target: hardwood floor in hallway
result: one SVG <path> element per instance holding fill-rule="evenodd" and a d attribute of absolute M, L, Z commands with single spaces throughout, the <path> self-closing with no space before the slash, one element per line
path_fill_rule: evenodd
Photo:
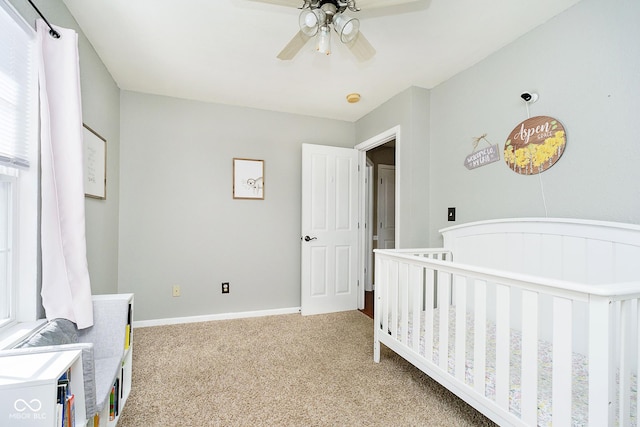
<path fill-rule="evenodd" d="M 365 291 L 365 305 L 364 309 L 360 310 L 362 312 L 367 315 L 373 319 L 374 317 L 374 292 L 372 291 Z"/>

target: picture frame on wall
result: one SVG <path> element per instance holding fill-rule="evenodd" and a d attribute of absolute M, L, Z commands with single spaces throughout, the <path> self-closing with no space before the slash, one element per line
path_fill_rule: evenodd
<path fill-rule="evenodd" d="M 233 199 L 243 199 L 264 200 L 264 161 L 260 160 L 240 158 L 233 158 Z"/>
<path fill-rule="evenodd" d="M 83 142 L 84 168 L 83 172 L 85 197 L 106 200 L 106 145 L 107 141 L 93 129 L 83 123 Z"/>

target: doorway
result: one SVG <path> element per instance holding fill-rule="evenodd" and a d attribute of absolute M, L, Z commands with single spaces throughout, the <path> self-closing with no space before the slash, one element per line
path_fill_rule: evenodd
<path fill-rule="evenodd" d="M 394 164 L 398 178 L 387 182 L 387 190 L 393 186 L 393 204 L 386 207 L 387 224 L 395 224 L 393 248 L 401 248 L 400 211 L 401 143 L 400 126 L 396 126 L 357 145 L 354 149 L 308 144 L 303 144 L 302 157 L 302 186 L 301 283 L 301 313 L 306 314 L 332 312 L 357 308 L 365 310 L 365 278 L 367 270 L 374 277 L 372 252 L 375 246 L 371 231 L 375 222 L 366 218 L 376 212 L 367 200 L 368 188 L 366 183 L 374 183 L 374 179 L 366 180 L 364 171 L 367 165 L 367 152 L 388 144 L 386 148 L 393 152 L 393 159 L 385 162 Z M 345 233 L 351 236 L 348 243 L 338 242 L 331 243 L 329 239 Z M 310 215 L 314 207 L 320 209 L 320 215 Z M 373 301 L 374 283 L 370 281 L 372 285 L 369 301 Z M 324 227 L 325 219 L 331 222 L 331 227 Z M 317 248 L 320 244 L 330 245 L 324 248 Z M 333 212 L 333 208 L 339 208 L 341 213 Z M 376 165 L 370 160 L 371 168 Z M 331 207 L 331 213 L 324 208 Z M 341 282 L 334 282 L 339 277 Z M 316 217 L 315 222 L 309 220 Z"/>
<path fill-rule="evenodd" d="M 362 266 L 361 273 L 361 281 L 364 285 L 359 307 L 362 312 L 373 318 L 374 308 L 375 276 L 373 250 L 379 248 L 390 249 L 399 247 L 399 228 L 397 222 L 399 206 L 397 199 L 399 183 L 396 177 L 398 166 L 399 127 L 395 127 L 355 147 L 361 152 L 360 164 L 365 167 L 364 179 L 362 184 L 361 215 L 361 220 L 364 224 L 361 233 L 361 246 L 362 250 L 361 259 Z"/>

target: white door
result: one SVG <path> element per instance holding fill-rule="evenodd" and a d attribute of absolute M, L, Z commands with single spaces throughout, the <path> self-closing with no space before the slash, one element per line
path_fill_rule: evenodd
<path fill-rule="evenodd" d="M 357 309 L 358 297 L 357 271 L 358 265 L 358 150 L 344 148 L 306 144 L 302 145 L 302 218 L 301 261 L 301 313 L 306 315 L 351 310 Z"/>
<path fill-rule="evenodd" d="M 378 199 L 378 207 L 377 211 L 378 215 L 377 222 L 378 248 L 383 249 L 395 249 L 395 166 L 389 165 L 378 165 L 377 191 Z"/>

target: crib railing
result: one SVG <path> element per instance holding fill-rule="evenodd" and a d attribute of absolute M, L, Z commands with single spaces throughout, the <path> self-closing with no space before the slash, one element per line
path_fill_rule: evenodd
<path fill-rule="evenodd" d="M 499 424 L 538 426 L 539 383 L 538 351 L 541 344 L 548 342 L 552 350 L 552 394 L 550 411 L 553 425 L 571 425 L 574 414 L 572 365 L 577 353 L 588 357 L 588 424 L 594 426 L 630 425 L 640 418 L 634 379 L 638 369 L 640 283 L 588 285 L 513 273 L 454 263 L 450 252 L 443 249 L 417 249 L 413 250 L 375 250 L 375 326 L 374 359 L 380 361 L 380 342 L 392 349 Z M 510 395 L 513 386 L 510 371 L 521 366 L 519 412 L 514 414 Z M 487 354 L 492 354 L 491 366 L 495 366 L 493 385 L 495 393 L 487 397 Z M 512 355 L 512 341 L 515 330 L 521 339 L 520 354 Z M 487 326 L 495 324 L 495 341 L 487 342 Z M 467 379 L 465 368 L 473 365 L 472 380 Z"/>

